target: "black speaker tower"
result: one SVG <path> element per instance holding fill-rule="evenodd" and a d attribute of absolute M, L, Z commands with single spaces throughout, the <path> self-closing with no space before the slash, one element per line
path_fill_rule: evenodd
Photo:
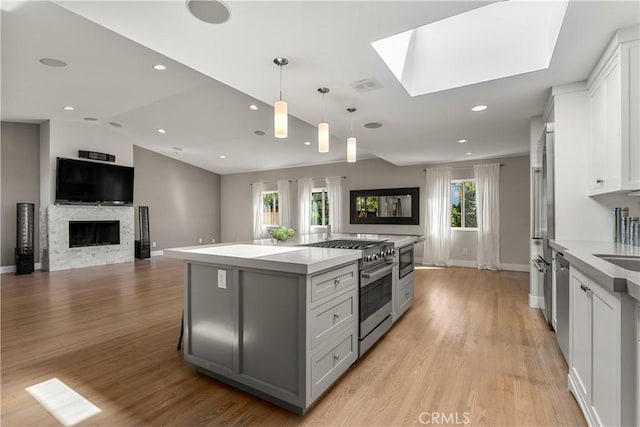
<path fill-rule="evenodd" d="M 149 208 L 146 206 L 139 206 L 139 220 L 140 240 L 135 240 L 135 257 L 140 259 L 149 258 L 151 257 L 151 245 L 149 227 Z"/>
<path fill-rule="evenodd" d="M 16 267 L 16 274 L 28 274 L 34 272 L 34 223 L 35 205 L 32 203 L 17 203 L 17 221 L 15 257 Z"/>

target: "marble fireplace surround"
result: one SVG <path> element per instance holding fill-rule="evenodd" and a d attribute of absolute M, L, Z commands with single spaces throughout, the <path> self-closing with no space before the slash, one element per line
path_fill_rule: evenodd
<path fill-rule="evenodd" d="M 42 268 L 46 270 L 52 271 L 133 261 L 134 257 L 134 208 L 130 206 L 93 206 L 71 205 L 49 205 L 43 222 L 46 226 L 42 233 L 47 246 L 43 247 Z M 99 246 L 69 247 L 69 221 L 120 221 L 120 244 Z"/>

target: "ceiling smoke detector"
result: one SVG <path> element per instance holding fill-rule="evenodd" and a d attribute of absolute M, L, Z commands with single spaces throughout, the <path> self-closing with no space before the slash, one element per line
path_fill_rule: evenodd
<path fill-rule="evenodd" d="M 204 22 L 212 24 L 220 24 L 226 22 L 230 16 L 229 8 L 221 1 L 217 0 L 187 0 L 186 4 L 188 9 L 193 16 Z"/>
<path fill-rule="evenodd" d="M 52 67 L 66 67 L 67 63 L 61 60 L 53 58 L 41 58 L 39 61 L 41 64 Z"/>
<path fill-rule="evenodd" d="M 381 89 L 383 88 L 382 84 L 375 78 L 369 78 L 353 82 L 350 85 L 353 89 L 360 93 L 368 92 L 371 91 Z"/>
<path fill-rule="evenodd" d="M 379 128 L 383 126 L 383 124 L 378 122 L 371 122 L 363 125 L 365 128 L 370 129 L 375 129 Z"/>

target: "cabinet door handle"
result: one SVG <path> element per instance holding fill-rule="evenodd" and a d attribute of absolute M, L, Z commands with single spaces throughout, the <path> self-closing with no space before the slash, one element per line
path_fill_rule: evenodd
<path fill-rule="evenodd" d="M 340 283 L 340 278 L 336 278 L 334 281 L 334 286 L 338 286 Z"/>
<path fill-rule="evenodd" d="M 335 312 L 334 314 L 334 318 L 336 318 L 336 319 L 340 317 L 340 313 L 339 312 Z"/>
<path fill-rule="evenodd" d="M 587 292 L 588 288 L 583 284 L 580 285 L 581 290 L 584 290 L 582 291 Z"/>
<path fill-rule="evenodd" d="M 596 179 L 596 183 L 599 185 L 602 185 L 604 182 L 604 180 L 602 179 Z"/>
<path fill-rule="evenodd" d="M 337 361 L 340 357 L 340 355 L 336 353 L 336 354 L 333 355 L 334 360 Z"/>

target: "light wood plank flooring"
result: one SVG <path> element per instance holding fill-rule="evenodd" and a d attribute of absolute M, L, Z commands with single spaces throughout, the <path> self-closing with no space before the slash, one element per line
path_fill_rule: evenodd
<path fill-rule="evenodd" d="M 182 262 L 159 257 L 131 263 L 51 273 L 39 272 L 27 276 L 2 275 L 1 420 L 3 426 L 39 426 L 58 425 L 57 421 L 23 389 L 55 376 L 97 405 L 103 412 L 87 420 L 83 425 L 168 425 L 172 426 L 231 425 L 395 426 L 465 422 L 474 425 L 586 425 L 577 405 L 567 388 L 566 367 L 553 334 L 545 324 L 540 312 L 527 307 L 528 273 L 479 271 L 465 268 L 417 269 L 415 304 L 396 326 L 327 393 L 304 418 L 196 373 L 194 367 L 184 362 L 176 348 L 182 308 Z"/>

